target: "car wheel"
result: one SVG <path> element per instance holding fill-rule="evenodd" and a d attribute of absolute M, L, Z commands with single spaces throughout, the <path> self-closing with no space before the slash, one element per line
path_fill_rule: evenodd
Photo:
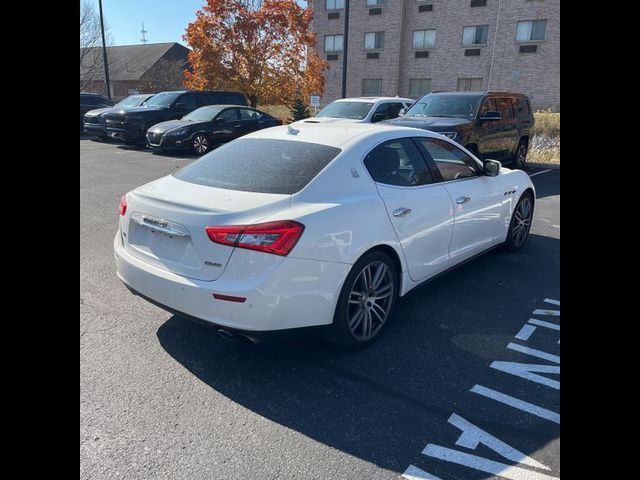
<path fill-rule="evenodd" d="M 374 251 L 359 259 L 351 270 L 344 283 L 337 304 L 332 327 L 326 338 L 330 341 L 347 348 L 362 348 L 373 342 L 379 335 L 388 321 L 391 311 L 395 305 L 398 293 L 398 278 L 396 268 L 389 256 L 382 252 Z"/>
<path fill-rule="evenodd" d="M 528 151 L 528 145 L 526 140 L 520 140 L 516 151 L 516 155 L 513 158 L 513 164 L 515 168 L 520 169 L 523 167 L 526 162 L 526 158 Z"/>
<path fill-rule="evenodd" d="M 210 148 L 210 142 L 207 136 L 203 134 L 195 134 L 191 141 L 191 147 L 193 152 L 199 155 L 202 155 L 208 152 Z"/>
<path fill-rule="evenodd" d="M 533 216 L 534 204 L 533 195 L 529 192 L 525 192 L 516 205 L 510 224 L 506 240 L 503 245 L 505 251 L 514 252 L 520 249 L 525 243 L 528 237 L 530 230 Z"/>

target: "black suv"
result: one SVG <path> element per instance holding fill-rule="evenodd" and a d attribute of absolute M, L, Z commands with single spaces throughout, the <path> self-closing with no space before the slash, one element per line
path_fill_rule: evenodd
<path fill-rule="evenodd" d="M 137 144 L 144 143 L 147 130 L 153 125 L 170 120 L 179 119 L 201 106 L 221 104 L 230 104 L 246 106 L 247 102 L 243 94 L 235 92 L 211 91 L 167 91 L 156 94 L 143 105 L 145 106 L 112 112 L 105 114 L 108 137 L 121 140 L 129 144 Z"/>
<path fill-rule="evenodd" d="M 387 124 L 414 127 L 433 131 L 449 137 L 469 150 L 481 159 L 495 159 L 506 163 L 511 161 L 516 169 L 524 165 L 534 125 L 534 119 L 529 100 L 524 94 L 501 92 L 435 92 L 426 95 L 417 100 L 401 117 L 383 122 Z"/>
<path fill-rule="evenodd" d="M 105 97 L 97 94 L 87 93 L 80 93 L 80 131 L 84 130 L 83 129 L 84 121 L 84 117 L 87 112 L 99 108 L 106 107 L 110 107 L 114 106 L 114 102 Z"/>

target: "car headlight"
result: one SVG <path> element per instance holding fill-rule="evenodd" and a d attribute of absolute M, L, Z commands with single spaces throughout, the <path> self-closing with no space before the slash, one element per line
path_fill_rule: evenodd
<path fill-rule="evenodd" d="M 189 130 L 185 127 L 181 127 L 183 128 L 178 128 L 178 129 L 167 132 L 166 135 L 173 136 L 178 136 L 186 134 L 188 131 Z"/>
<path fill-rule="evenodd" d="M 438 132 L 441 134 L 453 140 L 457 137 L 457 132 L 453 131 L 449 131 L 447 132 Z"/>

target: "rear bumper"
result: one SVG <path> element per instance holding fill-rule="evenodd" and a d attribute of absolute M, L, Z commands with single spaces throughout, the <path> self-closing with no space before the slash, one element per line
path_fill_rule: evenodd
<path fill-rule="evenodd" d="M 266 263 L 264 253 L 240 249 L 235 249 L 222 275 L 216 281 L 202 281 L 184 277 L 146 263 L 126 251 L 118 231 L 114 243 L 114 251 L 118 276 L 130 290 L 167 310 L 195 320 L 245 334 L 253 338 L 272 338 L 298 336 L 292 329 L 303 329 L 326 326 L 332 323 L 336 303 L 344 280 L 350 269 L 351 265 L 268 255 Z M 247 298 L 243 303 L 214 299 L 213 293 Z M 270 264 L 258 273 L 256 266 Z"/>

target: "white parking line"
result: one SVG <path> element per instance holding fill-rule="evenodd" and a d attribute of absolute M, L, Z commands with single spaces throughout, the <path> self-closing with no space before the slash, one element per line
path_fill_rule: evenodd
<path fill-rule="evenodd" d="M 476 384 L 470 391 L 513 407 L 514 408 L 530 413 L 544 419 L 560 424 L 560 416 L 558 413 L 551 411 L 530 403 L 480 385 Z"/>
<path fill-rule="evenodd" d="M 553 169 L 547 169 L 542 171 L 541 171 L 528 175 L 531 177 L 545 173 L 553 171 Z"/>
<path fill-rule="evenodd" d="M 544 301 L 545 303 L 549 303 L 555 305 L 560 306 L 560 301 L 548 298 L 545 298 Z"/>
<path fill-rule="evenodd" d="M 529 470 L 486 459 L 478 456 L 469 454 L 437 445 L 429 443 L 421 453 L 431 457 L 455 463 L 488 473 L 512 480 L 559 480 L 559 478 Z"/>
<path fill-rule="evenodd" d="M 536 319 L 530 318 L 528 322 L 528 323 L 559 331 L 560 330 L 560 326 L 559 325 L 544 321 Z"/>
<path fill-rule="evenodd" d="M 541 315 L 556 316 L 560 316 L 560 311 L 558 310 L 537 309 L 536 309 L 533 313 L 535 315 Z"/>
<path fill-rule="evenodd" d="M 490 364 L 490 367 L 503 372 L 540 384 L 559 390 L 560 388 L 560 382 L 535 373 L 535 372 L 542 373 L 560 374 L 560 366 L 552 365 L 528 364 L 513 362 L 495 361 Z"/>
<path fill-rule="evenodd" d="M 414 465 L 410 465 L 402 475 L 402 479 L 403 478 L 410 480 L 442 480 L 442 479 L 422 470 Z"/>
<path fill-rule="evenodd" d="M 528 456 L 466 420 L 458 415 L 453 413 L 447 421 L 464 432 L 459 437 L 455 444 L 459 446 L 474 450 L 481 444 L 482 444 L 509 460 L 536 468 L 546 470 L 550 470 L 550 468 Z"/>
<path fill-rule="evenodd" d="M 515 336 L 515 338 L 525 341 L 527 341 L 531 335 L 536 329 L 536 327 L 531 325 L 525 324 L 521 329 Z"/>
<path fill-rule="evenodd" d="M 551 354 L 535 349 L 513 343 L 509 343 L 506 348 L 516 351 L 530 355 L 541 359 L 548 360 L 555 363 L 560 364 L 560 356 Z"/>

